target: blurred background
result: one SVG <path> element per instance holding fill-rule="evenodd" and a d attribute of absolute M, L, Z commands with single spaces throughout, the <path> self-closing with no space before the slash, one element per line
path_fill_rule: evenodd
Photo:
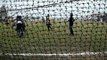
<path fill-rule="evenodd" d="M 98 18 L 97 16 L 105 16 L 103 15 L 107 14 L 107 1 L 105 0 L 0 0 L 0 3 L 1 11 L 3 7 L 1 6 L 5 6 L 7 12 L 7 16 L 13 17 L 13 18 L 17 16 L 18 15 L 20 15 L 24 17 L 36 19 L 36 18 L 40 18 L 41 19 L 42 17 L 46 18 L 44 17 L 48 14 L 50 14 L 51 17 L 56 20 L 59 19 L 63 20 L 68 18 L 70 13 L 73 12 L 75 19 L 79 20 L 83 19 L 81 20 L 85 20 L 94 19 L 94 20 Z"/>

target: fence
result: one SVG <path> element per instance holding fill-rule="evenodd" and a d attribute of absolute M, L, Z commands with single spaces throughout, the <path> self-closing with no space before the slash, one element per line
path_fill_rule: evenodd
<path fill-rule="evenodd" d="M 105 22 L 94 21 L 96 20 L 94 19 L 90 19 L 94 17 L 90 16 L 95 14 L 98 15 L 103 15 L 104 11 L 106 13 L 107 8 L 106 0 L 104 1 L 91 1 L 93 0 L 85 1 L 79 1 L 61 0 L 51 0 L 53 1 L 47 0 L 39 0 L 41 1 L 35 0 L 20 0 L 16 1 L 10 0 L 1 0 L 2 3 L 1 4 L 5 5 L 6 9 L 8 12 L 8 16 L 12 17 L 13 19 L 16 18 L 17 15 L 21 15 L 25 21 L 26 30 L 23 37 L 18 37 L 14 28 L 11 28 L 13 22 L 9 21 L 7 26 L 5 23 L 6 22 L 0 23 L 0 60 L 106 60 L 107 58 L 107 23 Z M 74 15 L 73 17 L 76 19 L 73 26 L 74 36 L 72 35 L 70 35 L 69 29 L 69 25 L 68 18 L 69 20 L 69 15 L 72 11 Z M 44 17 L 48 14 L 49 14 L 51 18 L 52 30 L 50 31 L 48 31 L 48 29 L 46 25 L 46 17 Z M 43 16 L 44 20 L 42 18 Z M 85 18 L 85 22 L 84 20 Z"/>

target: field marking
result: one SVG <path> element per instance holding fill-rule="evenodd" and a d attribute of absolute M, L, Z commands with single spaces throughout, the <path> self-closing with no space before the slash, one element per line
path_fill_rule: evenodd
<path fill-rule="evenodd" d="M 107 52 L 84 52 L 80 53 L 61 53 L 63 54 L 59 53 L 55 53 L 49 54 L 35 53 L 3 53 L 5 54 L 1 53 L 0 52 L 0 56 L 6 56 L 4 55 L 13 56 L 84 56 L 97 55 L 102 55 L 107 54 Z"/>

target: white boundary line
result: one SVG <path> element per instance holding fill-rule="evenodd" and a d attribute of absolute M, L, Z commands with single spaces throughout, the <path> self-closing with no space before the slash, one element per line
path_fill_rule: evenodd
<path fill-rule="evenodd" d="M 64 53 L 60 54 L 62 53 L 56 53 L 48 54 L 36 53 L 38 54 L 34 53 L 3 53 L 5 54 L 1 53 L 0 52 L 0 56 L 8 55 L 11 56 L 84 56 L 97 55 L 102 55 L 107 54 L 107 52 L 83 52 L 81 53 Z"/>

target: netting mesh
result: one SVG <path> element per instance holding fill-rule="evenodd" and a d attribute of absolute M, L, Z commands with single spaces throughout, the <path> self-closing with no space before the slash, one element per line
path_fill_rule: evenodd
<path fill-rule="evenodd" d="M 1 5 L 0 14 L 0 60 L 106 60 L 107 58 L 107 1 L 105 0 L 0 0 L 0 7 Z M 13 24 L 15 20 L 18 15 L 22 16 L 23 21 L 24 19 L 25 25 L 25 31 L 23 37 L 18 37 L 16 33 L 18 32 L 13 28 L 12 29 L 12 24 Z M 73 14 L 73 16 L 75 20 L 73 25 L 72 28 L 74 32 L 74 35 L 70 35 L 69 26 L 69 20 L 71 11 Z M 49 13 L 51 26 L 48 26 L 47 23 L 47 19 L 46 17 Z M 46 27 L 50 27 L 49 29 Z"/>

